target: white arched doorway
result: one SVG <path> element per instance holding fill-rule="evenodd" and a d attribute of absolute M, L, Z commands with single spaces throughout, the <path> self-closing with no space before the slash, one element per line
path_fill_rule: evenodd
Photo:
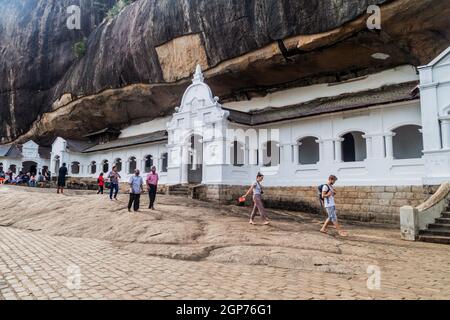
<path fill-rule="evenodd" d="M 26 161 L 22 163 L 22 172 L 25 173 L 30 173 L 31 175 L 35 175 L 39 172 L 37 171 L 38 167 L 38 163 L 34 161 Z"/>

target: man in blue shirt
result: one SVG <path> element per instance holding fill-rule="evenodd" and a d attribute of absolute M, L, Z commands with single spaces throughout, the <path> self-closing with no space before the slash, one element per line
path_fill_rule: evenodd
<path fill-rule="evenodd" d="M 131 177 L 129 181 L 130 187 L 130 198 L 128 206 L 128 211 L 131 212 L 131 211 L 132 206 L 135 212 L 139 211 L 140 202 L 140 198 L 141 194 L 144 190 L 143 189 L 143 179 L 140 175 L 140 171 L 139 170 L 135 170 L 135 175 Z"/>

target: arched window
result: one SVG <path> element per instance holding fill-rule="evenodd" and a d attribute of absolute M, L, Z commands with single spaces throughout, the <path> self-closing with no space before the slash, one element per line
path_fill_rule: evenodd
<path fill-rule="evenodd" d="M 146 173 L 150 173 L 152 167 L 154 166 L 153 157 L 152 155 L 147 155 L 144 159 L 145 165 L 144 172 Z"/>
<path fill-rule="evenodd" d="M 122 160 L 119 158 L 117 158 L 114 162 L 115 167 L 116 165 L 117 172 L 121 172 L 122 170 Z"/>
<path fill-rule="evenodd" d="M 80 163 L 78 162 L 72 162 L 71 167 L 71 173 L 74 174 L 78 175 L 80 172 Z"/>
<path fill-rule="evenodd" d="M 363 137 L 364 133 L 363 132 L 353 131 L 355 132 L 350 132 L 342 136 L 343 140 L 342 145 L 342 161 L 349 162 L 362 161 L 366 159 L 367 155 L 366 145 L 366 141 Z"/>
<path fill-rule="evenodd" d="M 278 166 L 280 163 L 280 150 L 279 143 L 276 141 L 269 141 L 263 145 L 263 161 L 262 165 L 268 167 L 274 166 Z"/>
<path fill-rule="evenodd" d="M 299 164 L 306 165 L 312 164 L 316 164 L 318 163 L 320 159 L 319 152 L 319 144 L 315 141 L 318 141 L 316 137 L 309 136 L 309 137 L 302 138 L 302 139 L 298 141 L 299 149 Z"/>
<path fill-rule="evenodd" d="M 96 174 L 97 169 L 97 165 L 95 161 L 92 161 L 90 165 L 90 173 L 92 174 Z"/>
<path fill-rule="evenodd" d="M 137 167 L 136 157 L 131 157 L 129 160 L 129 172 L 127 173 L 132 174 L 135 172 L 135 171 Z"/>
<path fill-rule="evenodd" d="M 108 160 L 103 160 L 102 163 L 102 169 L 103 173 L 108 173 L 109 171 L 109 164 Z"/>
<path fill-rule="evenodd" d="M 168 171 L 168 153 L 163 153 L 162 156 L 162 166 L 161 170 L 164 174 L 165 173 Z"/>
<path fill-rule="evenodd" d="M 393 130 L 394 134 L 392 144 L 393 142 L 393 153 L 394 159 L 413 159 L 422 157 L 423 144 L 423 140 L 421 131 L 421 127 L 416 125 L 405 125 Z"/>
<path fill-rule="evenodd" d="M 243 166 L 245 162 L 245 146 L 241 142 L 235 141 L 232 144 L 230 152 L 230 163 L 234 166 Z"/>

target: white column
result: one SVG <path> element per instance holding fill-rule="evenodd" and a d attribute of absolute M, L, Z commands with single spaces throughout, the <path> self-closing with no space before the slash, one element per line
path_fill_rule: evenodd
<path fill-rule="evenodd" d="M 294 149 L 294 163 L 295 165 L 299 165 L 300 164 L 299 153 L 300 147 L 302 143 L 300 142 L 298 142 L 293 145 Z"/>
<path fill-rule="evenodd" d="M 189 156 L 189 147 L 191 146 L 186 145 L 182 145 L 181 150 L 181 161 L 180 165 L 181 171 L 181 183 L 184 184 L 188 183 L 188 176 Z"/>
<path fill-rule="evenodd" d="M 318 144 L 319 148 L 319 163 L 323 161 L 324 155 L 324 149 L 323 151 L 324 146 L 322 140 L 319 140 L 319 139 L 315 141 Z"/>
<path fill-rule="evenodd" d="M 379 159 L 383 159 L 386 157 L 385 150 L 384 134 L 376 134 L 371 136 L 372 143 L 371 141 L 372 149 L 372 158 Z"/>
<path fill-rule="evenodd" d="M 335 162 L 342 162 L 342 143 L 344 140 L 343 138 L 339 138 L 334 140 L 335 156 Z"/>
<path fill-rule="evenodd" d="M 385 135 L 386 154 L 386 158 L 389 159 L 393 159 L 393 138 L 395 135 L 395 133 L 390 133 Z"/>
<path fill-rule="evenodd" d="M 438 116 L 439 115 L 437 95 L 437 84 L 433 83 L 422 83 L 422 79 L 424 79 L 423 73 L 431 72 L 431 70 L 421 70 L 421 101 L 422 123 L 423 133 L 424 147 L 425 151 L 432 151 L 441 149 L 440 132 Z"/>
<path fill-rule="evenodd" d="M 442 140 L 443 148 L 446 149 L 450 149 L 450 117 L 441 120 L 441 124 Z"/>
<path fill-rule="evenodd" d="M 258 166 L 262 167 L 263 165 L 264 167 L 264 152 L 268 152 L 264 150 L 263 146 L 262 145 L 258 150 Z"/>
<path fill-rule="evenodd" d="M 366 135 L 361 136 L 366 140 L 366 157 L 367 159 L 371 159 L 373 157 L 372 148 L 372 136 Z"/>
<path fill-rule="evenodd" d="M 291 164 L 292 160 L 291 154 L 292 150 L 292 148 L 291 144 L 283 144 L 279 147 L 281 148 L 280 152 L 281 156 L 280 163 L 285 164 Z"/>

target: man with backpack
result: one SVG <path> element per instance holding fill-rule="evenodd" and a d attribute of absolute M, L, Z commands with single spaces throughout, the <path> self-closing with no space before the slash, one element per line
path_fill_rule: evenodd
<path fill-rule="evenodd" d="M 336 192 L 333 187 L 337 180 L 338 180 L 336 176 L 332 175 L 328 178 L 328 183 L 318 187 L 321 191 L 321 200 L 323 203 L 328 215 L 328 217 L 320 231 L 323 233 L 327 233 L 328 224 L 332 223 L 334 225 L 340 236 L 346 237 L 347 233 L 341 229 L 337 219 L 335 202 L 334 198 L 336 194 Z"/>

